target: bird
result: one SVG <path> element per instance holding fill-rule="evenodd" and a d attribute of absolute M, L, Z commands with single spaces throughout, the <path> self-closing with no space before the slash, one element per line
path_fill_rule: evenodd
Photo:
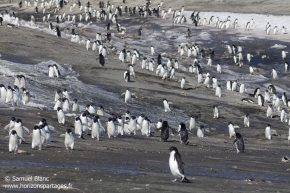
<path fill-rule="evenodd" d="M 179 182 L 186 182 L 190 183 L 190 181 L 185 177 L 184 173 L 184 169 L 183 167 L 184 163 L 182 162 L 181 155 L 179 153 L 177 148 L 175 147 L 170 147 L 169 150 L 170 151 L 169 164 L 170 170 L 173 176 L 176 177 L 181 178 L 181 181 Z M 177 179 L 174 180 L 174 181 L 175 182 Z"/>
<path fill-rule="evenodd" d="M 240 133 L 236 133 L 236 138 L 233 143 L 234 143 L 236 147 L 237 153 L 244 153 L 245 148 L 244 145 L 244 141 L 242 135 Z"/>
<path fill-rule="evenodd" d="M 180 143 L 183 144 L 188 145 L 188 141 L 189 137 L 188 136 L 188 132 L 184 123 L 182 121 L 179 125 L 179 129 L 178 130 L 180 137 Z"/>
<path fill-rule="evenodd" d="M 169 126 L 167 121 L 163 121 L 163 123 L 161 119 L 162 124 L 161 129 L 160 140 L 164 142 L 166 142 L 168 140 L 169 136 Z M 161 127 L 157 125 L 157 130 L 158 128 L 159 127 Z"/>

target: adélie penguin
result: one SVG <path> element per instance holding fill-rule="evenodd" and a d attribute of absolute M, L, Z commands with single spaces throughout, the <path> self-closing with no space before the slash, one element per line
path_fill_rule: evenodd
<path fill-rule="evenodd" d="M 235 144 L 237 151 L 237 153 L 243 153 L 245 149 L 244 146 L 244 141 L 242 135 L 240 133 L 236 133 L 236 138 L 233 143 Z"/>
<path fill-rule="evenodd" d="M 170 147 L 169 150 L 170 151 L 169 164 L 170 170 L 173 175 L 174 176 L 182 179 L 181 180 L 180 182 L 185 182 L 190 183 L 190 181 L 185 177 L 184 172 L 183 164 L 185 164 L 182 162 L 181 155 L 179 153 L 177 148 L 175 147 Z M 174 181 L 175 182 L 177 179 L 174 180 Z"/>
<path fill-rule="evenodd" d="M 189 139 L 188 135 L 188 132 L 184 123 L 182 121 L 179 126 L 178 133 L 179 131 L 180 139 L 180 143 L 183 144 L 188 145 L 188 137 Z"/>
<path fill-rule="evenodd" d="M 167 121 L 163 121 L 162 123 L 161 130 L 160 140 L 164 142 L 166 142 L 168 140 L 169 136 L 169 126 Z"/>
<path fill-rule="evenodd" d="M 42 136 L 40 128 L 38 125 L 35 125 L 32 133 L 32 149 L 38 146 L 39 150 L 41 150 L 42 146 L 42 140 L 41 138 Z M 44 135 L 43 137 L 45 137 Z"/>
<path fill-rule="evenodd" d="M 70 147 L 72 151 L 74 148 L 74 136 L 79 136 L 78 134 L 74 134 L 71 130 L 72 129 L 67 129 L 65 134 L 61 134 L 60 137 L 65 137 L 64 143 L 67 150 L 68 150 L 68 147 Z"/>
<path fill-rule="evenodd" d="M 14 130 L 12 130 L 9 137 L 9 152 L 12 153 L 16 154 L 18 151 L 18 144 L 19 136 L 18 136 L 16 131 Z M 24 141 L 23 137 L 22 140 Z"/>

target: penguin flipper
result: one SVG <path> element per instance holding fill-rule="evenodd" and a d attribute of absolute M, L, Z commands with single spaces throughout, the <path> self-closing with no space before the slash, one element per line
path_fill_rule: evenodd
<path fill-rule="evenodd" d="M 23 126 L 22 127 L 25 131 L 29 133 L 29 129 L 27 127 Z"/>
<path fill-rule="evenodd" d="M 9 138 L 11 136 L 9 135 L 7 136 L 5 136 L 5 138 Z"/>
<path fill-rule="evenodd" d="M 131 96 L 135 96 L 133 97 L 138 98 L 135 93 L 131 93 Z"/>
<path fill-rule="evenodd" d="M 4 130 L 7 130 L 9 128 L 10 124 L 7 124 L 4 128 Z M 14 126 L 11 128 L 12 129 Z"/>
<path fill-rule="evenodd" d="M 65 137 L 66 134 L 61 134 L 60 137 Z"/>
<path fill-rule="evenodd" d="M 49 125 L 48 124 L 48 128 L 50 132 L 53 131 L 55 131 L 55 128 L 53 126 Z"/>

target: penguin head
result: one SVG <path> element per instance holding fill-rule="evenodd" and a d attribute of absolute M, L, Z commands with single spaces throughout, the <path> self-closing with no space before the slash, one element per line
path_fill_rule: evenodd
<path fill-rule="evenodd" d="M 232 122 L 228 122 L 228 125 L 233 125 L 233 123 Z"/>
<path fill-rule="evenodd" d="M 98 122 L 99 118 L 99 116 L 95 116 L 93 120 L 95 123 Z"/>
<path fill-rule="evenodd" d="M 170 147 L 169 150 L 170 152 L 175 151 L 177 154 L 178 150 L 176 147 Z"/>
<path fill-rule="evenodd" d="M 60 107 L 58 107 L 57 110 L 58 111 L 62 110 L 62 108 Z"/>
<path fill-rule="evenodd" d="M 108 122 L 111 122 L 112 120 L 112 118 L 108 118 Z"/>
<path fill-rule="evenodd" d="M 266 124 L 268 125 L 266 126 L 271 128 L 271 125 L 270 124 Z"/>
<path fill-rule="evenodd" d="M 16 122 L 18 123 L 22 123 L 22 120 L 21 119 L 17 119 Z"/>
<path fill-rule="evenodd" d="M 179 126 L 180 128 L 180 130 L 186 130 L 186 127 L 184 123 L 182 121 Z"/>
<path fill-rule="evenodd" d="M 80 118 L 81 117 L 77 117 L 76 116 L 75 121 L 81 121 Z"/>
<path fill-rule="evenodd" d="M 39 130 L 40 129 L 38 125 L 34 125 L 34 130 Z"/>
<path fill-rule="evenodd" d="M 11 121 L 15 121 L 17 119 L 15 117 L 11 117 Z"/>
<path fill-rule="evenodd" d="M 72 133 L 71 129 L 67 129 L 66 132 L 67 133 L 69 134 Z"/>
<path fill-rule="evenodd" d="M 17 134 L 18 133 L 14 130 L 12 130 L 11 133 L 13 135 Z"/>
<path fill-rule="evenodd" d="M 44 125 L 46 122 L 47 124 L 46 119 L 42 118 L 41 121 Z"/>
<path fill-rule="evenodd" d="M 73 103 L 77 103 L 77 99 L 72 100 L 75 102 Z"/>
<path fill-rule="evenodd" d="M 132 116 L 131 119 L 134 120 L 137 118 L 134 116 Z"/>

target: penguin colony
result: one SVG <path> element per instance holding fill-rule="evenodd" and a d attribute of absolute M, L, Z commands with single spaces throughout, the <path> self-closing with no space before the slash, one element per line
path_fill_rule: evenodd
<path fill-rule="evenodd" d="M 142 17 L 156 17 L 160 19 L 166 19 L 171 18 L 173 25 L 192 22 L 194 26 L 214 26 L 219 29 L 236 29 L 240 27 L 236 18 L 232 23 L 230 16 L 224 21 L 217 18 L 214 22 L 214 17 L 201 19 L 198 12 L 193 12 L 189 18 L 184 17 L 184 6 L 179 10 L 163 10 L 163 1 L 155 8 L 151 8 L 151 1 L 146 1 L 146 5 L 131 7 L 120 5 L 116 6 L 100 1 L 99 8 L 91 6 L 90 2 L 84 3 L 80 1 L 72 2 L 65 0 L 36 1 L 32 2 L 26 0 L 19 3 L 19 8 L 26 7 L 35 7 L 35 13 L 43 15 L 42 22 L 46 22 L 49 28 L 60 39 L 63 33 L 70 34 L 72 42 L 79 43 L 85 39 L 85 49 L 97 52 L 96 63 L 105 68 L 108 54 L 114 49 L 110 45 L 113 30 L 117 30 L 115 35 L 126 35 L 127 29 L 118 23 L 123 14 Z M 83 138 L 90 132 L 92 138 L 98 139 L 107 132 L 108 138 L 129 134 L 135 134 L 140 130 L 142 135 L 149 137 L 160 131 L 160 141 L 166 142 L 170 135 L 179 135 L 181 144 L 187 145 L 189 141 L 189 135 L 196 128 L 198 137 L 204 137 L 207 130 L 203 125 L 198 123 L 196 114 L 190 117 L 188 129 L 182 121 L 177 129 L 171 128 L 165 120 L 160 119 L 157 123 L 153 123 L 149 118 L 142 114 L 138 117 L 132 115 L 128 110 L 124 116 L 117 116 L 106 113 L 101 105 L 97 107 L 93 103 L 86 105 L 86 110 L 75 116 L 74 129 L 69 128 L 59 137 L 64 137 L 64 144 L 66 149 L 74 149 L 75 137 Z M 186 44 L 177 46 L 177 55 L 195 59 L 186 71 L 197 74 L 197 82 L 209 88 L 213 87 L 215 96 L 221 98 L 223 97 L 222 90 L 237 92 L 244 94 L 246 89 L 244 83 L 238 83 L 237 80 L 227 81 L 226 88 L 223 88 L 216 77 L 211 76 L 209 72 L 203 73 L 202 62 L 213 68 L 216 55 L 215 50 L 203 48 L 197 44 L 190 45 Z M 128 68 L 123 74 L 125 82 L 129 83 L 133 78 L 138 80 L 134 69 L 139 65 L 138 61 L 141 61 L 141 69 L 150 71 L 163 79 L 171 79 L 176 80 L 175 73 L 179 68 L 179 60 L 169 58 L 164 65 L 162 56 L 152 45 L 148 50 L 148 56 L 135 49 L 131 51 L 126 49 L 118 51 L 120 63 L 129 63 Z M 9 152 L 18 153 L 18 144 L 22 144 L 25 140 L 24 132 L 31 133 L 32 139 L 32 148 L 36 147 L 40 150 L 52 142 L 51 133 L 56 129 L 43 119 L 35 125 L 32 131 L 23 126 L 21 119 L 11 118 L 10 123 L 3 128 L 9 131 Z M 256 104 L 262 107 L 268 105 L 264 115 L 270 118 L 279 113 L 281 122 L 287 122 L 290 126 L 290 119 L 285 107 L 290 107 L 290 103 L 285 92 L 279 97 L 274 85 L 270 85 L 266 88 L 255 88 L 254 93 L 242 99 L 243 102 Z M 15 106 L 28 104 L 33 96 L 28 92 L 24 75 L 16 75 L 13 87 L 0 84 L 1 98 L 5 103 Z M 80 110 L 77 99 L 71 99 L 69 90 L 63 89 L 55 92 L 54 100 L 55 104 L 53 108 L 56 112 L 59 124 L 66 125 L 66 113 L 71 112 L 79 113 Z M 93 24 L 101 21 L 108 21 L 105 33 L 97 33 L 95 40 L 83 38 L 76 32 L 78 23 L 83 22 Z M 169 164 L 171 172 L 183 182 L 189 182 L 184 175 L 183 163 L 176 147 L 170 147 L 170 153 Z M 229 56 L 233 57 L 234 65 L 241 68 L 244 66 L 243 46 L 226 45 L 225 50 Z M 234 143 L 238 154 L 245 151 L 244 141 L 241 133 L 236 131 L 239 127 L 230 122 L 227 126 L 229 131 L 229 137 L 235 137 Z M 54 64 L 48 66 L 48 76 L 52 78 L 62 78 L 58 66 Z M 253 66 L 252 60 L 254 57 L 249 51 L 246 55 L 250 75 L 257 75 L 260 71 Z M 279 31 L 276 25 L 272 30 L 269 22 L 266 27 L 266 34 L 285 34 L 287 29 L 283 26 Z M 270 124 L 265 124 L 265 138 L 271 140 L 274 133 Z M 9 27 L 20 27 L 21 21 L 13 11 L 12 17 L 14 22 L 6 25 Z M 282 50 L 281 55 L 285 68 L 285 72 L 289 72 L 289 65 L 287 61 L 287 51 Z M 125 103 L 131 103 L 133 95 L 138 100 L 137 96 L 128 89 L 125 93 Z M 165 97 L 163 101 L 164 111 L 169 114 L 172 110 L 169 102 Z M 64 21 L 74 21 L 69 30 L 58 27 Z M 179 80 L 181 91 L 186 89 L 188 81 L 184 77 Z M 219 106 L 213 105 L 213 119 L 219 119 Z M 253 30 L 256 23 L 252 19 L 246 25 L 245 30 Z M 246 114 L 244 118 L 244 127 L 250 127 L 250 115 Z M 273 68 L 271 72 L 273 80 L 278 79 L 279 71 Z M 216 64 L 216 72 L 222 74 L 223 68 L 222 64 Z M 139 38 L 143 38 L 142 27 L 135 32 Z M 186 33 L 187 37 L 193 36 L 192 30 L 188 28 Z M 107 117 L 106 127 L 102 127 L 104 123 L 99 117 Z M 63 6 L 69 6 L 69 13 L 62 12 Z M 31 18 L 31 26 L 37 22 L 32 13 Z M 4 14 L 10 14 L 6 12 L 0 16 L 0 22 L 2 26 Z M 265 89 L 263 95 L 261 89 Z M 156 132 L 151 129 L 155 128 Z"/>

